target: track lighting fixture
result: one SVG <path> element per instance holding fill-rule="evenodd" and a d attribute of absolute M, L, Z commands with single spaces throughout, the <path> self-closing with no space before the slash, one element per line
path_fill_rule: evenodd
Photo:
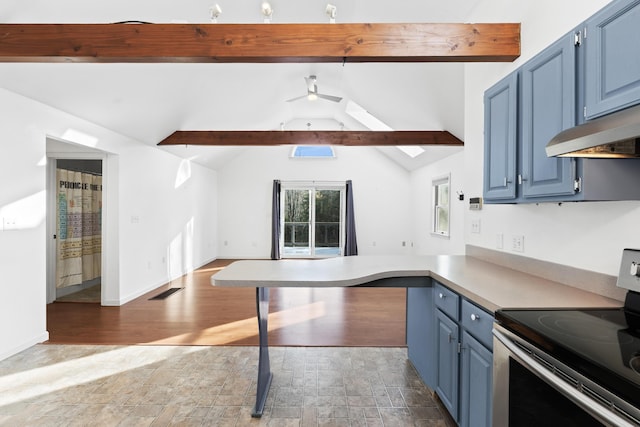
<path fill-rule="evenodd" d="M 217 23 L 217 18 L 221 15 L 222 11 L 220 6 L 218 5 L 220 4 L 216 4 L 210 7 L 210 19 L 212 23 Z"/>
<path fill-rule="evenodd" d="M 262 14 L 264 17 L 264 22 L 266 23 L 270 23 L 272 18 L 273 13 L 273 9 L 269 2 L 265 1 L 263 1 L 261 6 L 261 10 Z"/>
<path fill-rule="evenodd" d="M 335 23 L 335 19 L 337 14 L 337 8 L 335 5 L 328 3 L 325 10 L 325 14 L 329 17 L 329 23 Z"/>

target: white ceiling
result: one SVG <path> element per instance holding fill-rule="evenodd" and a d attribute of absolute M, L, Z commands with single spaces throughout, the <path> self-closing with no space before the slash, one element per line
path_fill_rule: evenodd
<path fill-rule="evenodd" d="M 348 129 L 366 129 L 363 125 L 344 112 L 348 101 L 353 101 L 394 130 L 447 130 L 464 140 L 464 117 L 463 64 L 407 64 L 374 63 L 370 64 L 193 64 L 0 64 L 0 86 L 57 108 L 153 146 L 176 130 L 278 130 L 284 121 L 286 129 L 306 129 L 309 122 L 312 129 L 339 129 L 341 122 Z M 209 7 L 216 1 L 188 0 L 113 0 L 99 3 L 82 0 L 1 0 L 0 5 L 0 23 L 101 23 L 134 20 L 158 23 L 175 22 L 209 23 Z M 337 22 L 463 22 L 480 0 L 451 0 L 444 2 L 433 0 L 329 0 L 338 9 Z M 272 0 L 274 23 L 309 22 L 329 22 L 324 12 L 327 0 Z M 216 169 L 221 167 L 242 149 L 231 147 L 167 147 L 166 150 Z M 223 12 L 217 20 L 221 23 L 261 22 L 260 1 L 218 0 Z M 428 151 L 415 159 L 394 152 L 394 148 L 381 150 L 410 170 L 456 152 L 461 148 L 426 147 Z M 300 100 L 289 103 L 285 100 L 307 93 L 304 76 L 316 74 L 319 92 L 344 97 L 342 102 Z"/>

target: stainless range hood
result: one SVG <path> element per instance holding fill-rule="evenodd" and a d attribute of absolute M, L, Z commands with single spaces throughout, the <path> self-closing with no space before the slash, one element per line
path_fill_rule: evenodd
<path fill-rule="evenodd" d="M 605 116 L 587 122 L 559 133 L 547 144 L 546 149 L 547 156 L 602 158 L 640 158 L 640 105 Z"/>

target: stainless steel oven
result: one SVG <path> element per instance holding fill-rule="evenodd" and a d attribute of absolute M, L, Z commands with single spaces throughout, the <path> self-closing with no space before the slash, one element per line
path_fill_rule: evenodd
<path fill-rule="evenodd" d="M 640 426 L 640 414 L 634 406 L 548 354 L 544 351 L 497 324 L 494 329 L 494 369 L 493 422 L 494 426 L 574 426 L 578 427 L 601 426 Z"/>
<path fill-rule="evenodd" d="M 510 309 L 498 310 L 494 326 L 493 419 L 494 426 L 640 426 L 640 292 L 640 250 L 625 250 L 617 285 L 629 289 L 624 306 L 620 308 L 558 309 Z"/>

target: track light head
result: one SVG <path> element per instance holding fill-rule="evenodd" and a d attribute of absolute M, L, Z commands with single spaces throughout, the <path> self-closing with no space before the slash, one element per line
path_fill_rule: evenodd
<path fill-rule="evenodd" d="M 329 17 L 329 22 L 331 23 L 335 23 L 335 19 L 337 15 L 337 8 L 335 5 L 328 3 L 325 10 L 325 14 Z"/>
<path fill-rule="evenodd" d="M 273 9 L 269 2 L 268 1 L 264 1 L 261 5 L 261 10 L 262 14 L 264 17 L 264 22 L 266 23 L 270 23 L 272 18 L 273 13 Z"/>
<path fill-rule="evenodd" d="M 210 18 L 212 23 L 216 23 L 217 22 L 217 18 L 221 15 L 222 11 L 221 6 L 220 8 L 219 4 L 214 4 L 216 5 L 211 6 L 209 10 L 210 12 Z"/>

